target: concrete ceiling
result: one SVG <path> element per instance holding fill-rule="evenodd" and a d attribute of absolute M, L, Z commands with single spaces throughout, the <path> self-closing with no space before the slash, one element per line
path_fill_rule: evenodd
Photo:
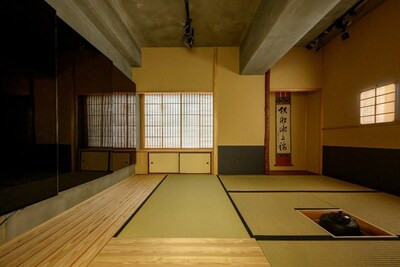
<path fill-rule="evenodd" d="M 194 47 L 220 47 L 233 46 L 240 47 L 240 73 L 248 75 L 263 74 L 268 70 L 294 46 L 305 46 L 312 41 L 322 32 L 352 7 L 360 0 L 189 0 L 189 8 L 194 30 Z M 76 8 L 93 23 L 96 28 L 102 33 L 115 49 L 128 61 L 131 66 L 141 66 L 140 51 L 141 47 L 183 47 L 183 28 L 186 17 L 184 0 L 72 0 Z M 367 2 L 364 14 L 385 0 L 362 0 Z M 57 10 L 57 0 L 51 0 L 55 6 Z"/>

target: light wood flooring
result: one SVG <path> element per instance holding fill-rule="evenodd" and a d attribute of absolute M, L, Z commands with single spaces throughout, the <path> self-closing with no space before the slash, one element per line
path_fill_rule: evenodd
<path fill-rule="evenodd" d="M 163 179 L 165 175 L 136 175 L 126 179 L 63 213 L 14 239 L 0 246 L 0 266 L 115 266 L 120 264 L 126 266 L 144 263 L 148 266 L 155 265 L 195 265 L 212 266 L 216 265 L 243 266 L 270 266 L 262 251 L 254 239 L 159 239 L 128 239 L 112 238 L 115 234 L 139 207 Z"/>
<path fill-rule="evenodd" d="M 134 266 L 185 266 L 189 265 L 214 266 L 263 266 L 267 267 L 270 266 L 256 240 L 248 238 L 146 238 L 114 238 L 109 242 L 93 261 L 90 266 L 125 266 L 129 265 Z"/>
<path fill-rule="evenodd" d="M 50 220 L 6 243 L 0 247 L 0 266 L 87 266 L 126 221 L 163 179 L 164 175 L 136 175 L 126 179 Z"/>

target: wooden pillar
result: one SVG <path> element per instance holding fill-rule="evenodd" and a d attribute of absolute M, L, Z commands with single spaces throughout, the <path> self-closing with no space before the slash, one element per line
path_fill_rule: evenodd
<path fill-rule="evenodd" d="M 265 126 L 264 147 L 264 174 L 269 175 L 270 173 L 270 166 L 269 147 L 270 147 L 269 143 L 270 135 L 270 70 L 268 70 L 265 74 Z"/>

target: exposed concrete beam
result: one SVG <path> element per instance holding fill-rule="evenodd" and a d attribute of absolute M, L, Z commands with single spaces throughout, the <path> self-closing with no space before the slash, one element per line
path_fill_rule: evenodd
<path fill-rule="evenodd" d="M 115 42 L 117 41 L 111 39 L 102 32 L 99 28 L 89 17 L 75 1 L 55 0 L 46 0 L 56 11 L 58 16 L 73 28 L 88 41 L 110 59 L 116 67 L 122 71 L 127 77 L 131 78 L 131 67 L 140 65 L 141 55 L 140 49 L 133 44 L 129 44 L 132 49 L 131 54 L 133 54 L 131 58 L 125 56 L 119 47 Z"/>
<path fill-rule="evenodd" d="M 297 43 L 305 35 L 331 10 L 342 0 L 320 0 L 316 1 L 304 0 L 284 0 L 278 1 L 267 0 L 261 1 L 240 51 L 240 73 L 247 75 L 263 75 Z"/>
<path fill-rule="evenodd" d="M 104 1 L 94 0 L 73 0 L 81 10 L 94 24 L 99 30 L 117 49 L 127 60 L 131 66 L 140 66 L 141 58 L 141 54 L 140 49 L 134 37 L 130 33 L 121 20 L 120 16 L 117 13 L 112 4 L 109 0 Z"/>

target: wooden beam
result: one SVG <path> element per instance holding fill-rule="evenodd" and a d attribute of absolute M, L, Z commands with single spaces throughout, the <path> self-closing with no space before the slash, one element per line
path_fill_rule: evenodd
<path fill-rule="evenodd" d="M 270 129 L 270 70 L 268 70 L 265 74 L 265 127 L 264 148 L 264 174 L 268 175 L 269 173 L 270 175 L 269 150 Z"/>

